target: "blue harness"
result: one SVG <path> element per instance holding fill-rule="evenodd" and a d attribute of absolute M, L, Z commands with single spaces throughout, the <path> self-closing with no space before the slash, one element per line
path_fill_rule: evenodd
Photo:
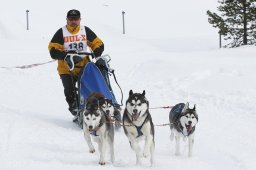
<path fill-rule="evenodd" d="M 97 135 L 97 131 L 92 131 L 91 130 L 90 135 L 95 136 L 100 136 L 98 135 Z"/>

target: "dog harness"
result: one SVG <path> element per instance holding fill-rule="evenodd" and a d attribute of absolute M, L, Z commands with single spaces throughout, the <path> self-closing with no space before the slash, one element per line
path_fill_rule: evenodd
<path fill-rule="evenodd" d="M 97 131 L 96 130 L 94 131 L 90 131 L 90 135 L 95 136 L 100 136 L 98 135 L 97 135 Z"/>
<path fill-rule="evenodd" d="M 97 132 L 103 124 L 103 122 L 101 120 L 99 126 L 95 127 L 91 132 L 90 130 L 90 134 L 93 136 L 100 136 L 96 134 L 98 133 Z"/>
<path fill-rule="evenodd" d="M 137 131 L 138 135 L 137 138 L 143 135 L 142 131 L 141 130 L 143 126 L 147 120 L 147 119 L 149 115 L 150 114 L 148 114 L 141 126 L 136 126 L 136 125 L 132 123 L 135 127 Z"/>

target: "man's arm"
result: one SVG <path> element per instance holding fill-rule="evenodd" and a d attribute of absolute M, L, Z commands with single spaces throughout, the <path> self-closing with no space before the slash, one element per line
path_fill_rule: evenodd
<path fill-rule="evenodd" d="M 103 54 L 104 49 L 104 45 L 101 39 L 97 37 L 97 35 L 89 28 L 85 26 L 86 34 L 87 38 L 87 42 L 88 46 L 92 49 L 96 57 L 101 56 L 102 52 Z"/>
<path fill-rule="evenodd" d="M 61 27 L 55 34 L 52 39 L 48 46 L 49 51 L 51 56 L 51 58 L 59 60 L 64 60 L 65 56 L 66 56 L 66 52 L 64 51 L 64 47 L 63 43 L 64 45 L 63 34 Z"/>

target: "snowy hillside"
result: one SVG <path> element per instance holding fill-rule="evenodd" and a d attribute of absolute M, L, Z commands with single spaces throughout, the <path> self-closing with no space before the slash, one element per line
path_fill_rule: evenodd
<path fill-rule="evenodd" d="M 256 138 L 254 134 L 256 115 L 256 81 L 255 77 L 256 55 L 256 46 L 246 46 L 234 49 L 218 49 L 218 39 L 217 30 L 213 29 L 207 22 L 206 9 L 216 10 L 217 4 L 215 0 L 180 1 L 160 0 L 156 1 L 139 0 L 100 0 L 96 1 L 78 0 L 74 2 L 68 1 L 54 1 L 10 0 L 0 6 L 0 43 L 2 51 L 0 59 L 0 152 L 0 170 L 25 169 L 29 170 L 40 169 L 64 170 L 101 169 L 153 169 L 157 170 L 168 169 L 211 170 L 230 169 L 234 170 L 255 169 Z M 174 142 L 170 142 L 170 128 L 166 126 L 155 126 L 155 148 L 155 167 L 150 167 L 149 160 L 145 159 L 141 168 L 135 165 L 135 154 L 131 149 L 127 138 L 122 130 L 115 133 L 115 163 L 111 164 L 108 156 L 106 166 L 98 166 L 99 152 L 90 154 L 82 132 L 72 121 L 72 117 L 68 110 L 64 97 L 62 84 L 57 73 L 55 62 L 28 69 L 17 69 L 12 67 L 51 61 L 47 47 L 54 33 L 65 24 L 66 11 L 74 8 L 80 10 L 82 15 L 82 23 L 88 26 L 104 41 L 106 49 L 104 53 L 112 57 L 111 64 L 124 93 L 124 103 L 131 88 L 135 92 L 145 91 L 151 107 L 171 106 L 181 102 L 190 102 L 197 105 L 199 120 L 196 132 L 193 157 L 187 157 L 188 145 L 182 141 L 181 150 L 181 156 L 174 156 Z M 169 109 L 150 109 L 154 125 L 160 125 L 168 123 Z M 122 11 L 125 11 L 126 34 L 122 35 Z M 30 31 L 26 30 L 26 9 L 29 9 Z M 120 101 L 120 91 L 112 80 L 113 87 L 117 97 Z"/>

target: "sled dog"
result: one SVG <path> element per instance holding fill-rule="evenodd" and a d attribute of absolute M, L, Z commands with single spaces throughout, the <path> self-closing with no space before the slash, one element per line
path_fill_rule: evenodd
<path fill-rule="evenodd" d="M 145 89 L 142 94 L 138 93 L 134 93 L 130 90 L 128 99 L 127 99 L 126 103 L 126 107 L 124 111 L 123 118 L 123 125 L 124 131 L 129 140 L 131 148 L 135 151 L 136 155 L 136 164 L 140 166 L 142 157 L 149 157 L 150 155 L 150 162 L 152 166 L 154 163 L 154 149 L 155 145 L 154 140 L 154 127 L 151 116 L 149 112 L 149 103 L 146 98 L 145 95 Z M 142 140 L 146 141 L 145 142 L 144 147 L 142 153 L 139 144 L 139 142 Z"/>
<path fill-rule="evenodd" d="M 172 141 L 175 137 L 176 142 L 175 155 L 180 155 L 180 138 L 183 137 L 185 141 L 188 137 L 188 156 L 190 157 L 192 156 L 192 152 L 194 140 L 194 136 L 196 124 L 198 123 L 198 116 L 196 110 L 196 105 L 194 105 L 193 109 L 189 109 L 189 103 L 183 104 L 185 103 L 179 103 L 172 108 L 169 114 L 170 127 L 171 131 L 171 135 L 170 137 Z"/>
<path fill-rule="evenodd" d="M 104 103 L 105 99 L 100 93 L 91 93 L 93 94 L 89 95 L 86 101 L 86 105 L 85 109 L 83 113 L 83 125 L 84 137 L 89 147 L 89 151 L 90 153 L 94 153 L 95 151 L 94 147 L 92 143 L 92 139 L 98 144 L 98 148 L 100 153 L 99 165 L 105 165 L 105 154 L 107 146 L 107 144 L 109 144 L 111 161 L 113 163 L 115 158 L 114 157 L 114 128 L 113 124 L 109 123 L 106 123 L 107 116 L 105 114 L 101 107 Z"/>
<path fill-rule="evenodd" d="M 119 130 L 121 126 L 121 118 L 120 111 L 114 107 L 113 102 L 112 104 L 112 100 L 106 99 L 105 100 L 104 104 L 103 102 L 102 108 L 106 115 L 107 116 L 107 120 L 110 122 L 114 123 L 115 125 L 115 130 Z"/>

